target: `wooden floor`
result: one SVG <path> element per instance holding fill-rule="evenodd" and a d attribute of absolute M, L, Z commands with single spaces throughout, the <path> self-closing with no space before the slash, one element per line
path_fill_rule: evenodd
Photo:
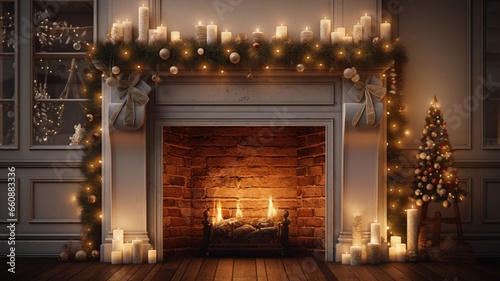
<path fill-rule="evenodd" d="M 16 258 L 15 274 L 9 272 L 5 257 L 1 259 L 0 274 L 0 280 L 61 280 L 65 281 L 76 280 L 195 280 L 210 281 L 214 280 L 227 281 L 233 280 L 238 281 L 264 280 L 269 281 L 290 281 L 359 280 L 435 280 L 439 281 L 472 280 L 500 280 L 500 260 L 487 260 L 474 263 L 400 263 L 394 262 L 375 265 L 347 266 L 336 262 L 319 262 L 310 257 L 270 258 L 204 258 L 193 256 L 188 256 L 180 258 L 174 258 L 155 264 L 142 264 L 114 265 L 92 261 L 78 262 L 74 261 L 66 262 L 61 262 L 54 258 Z"/>

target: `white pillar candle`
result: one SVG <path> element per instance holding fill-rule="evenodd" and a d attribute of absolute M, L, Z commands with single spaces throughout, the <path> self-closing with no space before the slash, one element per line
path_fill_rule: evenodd
<path fill-rule="evenodd" d="M 369 16 L 365 13 L 365 15 L 360 17 L 360 24 L 362 27 L 362 32 L 363 40 L 366 41 L 370 40 L 371 38 L 371 17 Z"/>
<path fill-rule="evenodd" d="M 130 243 L 124 243 L 122 247 L 123 257 L 123 263 L 126 264 L 130 264 L 132 261 L 132 244 Z"/>
<path fill-rule="evenodd" d="M 259 28 L 257 28 L 256 31 L 252 32 L 252 36 L 254 41 L 259 41 L 264 39 L 264 35 L 262 31 L 259 30 Z"/>
<path fill-rule="evenodd" d="M 113 43 L 116 43 L 120 41 L 123 41 L 124 29 L 123 23 L 122 25 L 119 21 L 112 24 L 111 32 L 110 36 Z"/>
<path fill-rule="evenodd" d="M 391 40 L 391 24 L 386 21 L 385 23 L 381 23 L 380 26 L 380 39 L 383 40 Z"/>
<path fill-rule="evenodd" d="M 348 35 L 347 35 L 343 37 L 343 43 L 348 44 L 352 44 L 353 40 L 353 37 Z"/>
<path fill-rule="evenodd" d="M 396 247 L 396 245 L 401 243 L 402 242 L 401 237 L 402 236 L 394 236 L 394 235 L 390 237 L 390 246 L 392 247 Z"/>
<path fill-rule="evenodd" d="M 340 35 L 342 38 L 346 36 L 345 29 L 344 27 L 338 27 L 337 26 L 336 31 L 340 33 Z"/>
<path fill-rule="evenodd" d="M 287 38 L 287 26 L 284 26 L 282 23 L 281 25 L 276 27 L 276 37 L 280 39 L 286 40 Z"/>
<path fill-rule="evenodd" d="M 389 247 L 389 261 L 397 261 L 397 250 L 395 246 L 393 247 Z"/>
<path fill-rule="evenodd" d="M 166 41 L 167 39 L 167 27 L 162 25 L 158 26 L 157 26 L 156 32 L 158 33 L 158 40 L 162 40 Z"/>
<path fill-rule="evenodd" d="M 332 32 L 331 33 L 331 43 L 334 44 L 341 43 L 343 41 L 343 37 L 341 36 L 340 32 L 336 31 Z"/>
<path fill-rule="evenodd" d="M 330 42 L 331 24 L 331 20 L 325 18 L 320 21 L 320 40 L 323 42 Z"/>
<path fill-rule="evenodd" d="M 368 263 L 375 264 L 380 263 L 380 243 L 368 243 L 367 246 Z"/>
<path fill-rule="evenodd" d="M 373 243 L 381 243 L 381 224 L 375 222 L 370 224 L 370 242 Z"/>
<path fill-rule="evenodd" d="M 314 37 L 313 36 L 313 32 L 307 29 L 309 28 L 307 26 L 306 29 L 302 31 L 301 30 L 300 37 L 300 42 L 312 42 Z"/>
<path fill-rule="evenodd" d="M 206 43 L 207 30 L 206 26 L 199 22 L 194 28 L 194 38 L 196 42 L 200 44 L 205 43 Z"/>
<path fill-rule="evenodd" d="M 347 265 L 351 264 L 350 263 L 351 255 L 347 253 L 343 254 L 342 255 L 342 264 Z"/>
<path fill-rule="evenodd" d="M 350 247 L 351 253 L 350 265 L 361 265 L 362 263 L 362 250 L 361 246 L 352 246 Z"/>
<path fill-rule="evenodd" d="M 123 31 L 124 29 L 123 41 L 126 43 L 130 43 L 132 42 L 133 34 L 132 22 L 127 19 L 128 20 L 123 21 Z"/>
<path fill-rule="evenodd" d="M 122 251 L 112 251 L 111 254 L 111 264 L 122 264 Z"/>
<path fill-rule="evenodd" d="M 221 32 L 221 44 L 230 43 L 232 40 L 232 33 L 226 30 L 226 31 Z"/>
<path fill-rule="evenodd" d="M 400 244 L 396 244 L 396 258 L 398 262 L 405 262 L 406 256 L 406 244 L 404 243 L 398 243 Z"/>
<path fill-rule="evenodd" d="M 363 245 L 362 244 L 362 217 L 360 213 L 354 213 L 352 217 L 352 245 L 359 246 Z M 352 251 L 351 254 L 352 256 Z"/>
<path fill-rule="evenodd" d="M 155 264 L 157 261 L 157 251 L 152 249 L 148 250 L 148 263 L 151 264 Z"/>
<path fill-rule="evenodd" d="M 387 262 L 389 258 L 388 255 L 389 255 L 388 250 L 388 244 L 387 242 L 383 242 L 381 243 L 380 244 L 380 261 L 383 262 Z"/>
<path fill-rule="evenodd" d="M 157 29 L 150 29 L 148 32 L 148 39 L 149 37 L 148 42 L 150 44 L 154 43 L 159 40 L 159 35 L 157 31 Z"/>
<path fill-rule="evenodd" d="M 134 264 L 138 263 L 142 263 L 142 240 L 136 239 L 134 240 L 132 240 L 132 261 Z"/>
<path fill-rule="evenodd" d="M 180 32 L 178 31 L 172 31 L 171 34 L 171 42 L 176 42 L 180 41 Z"/>
<path fill-rule="evenodd" d="M 358 43 L 362 41 L 362 26 L 358 23 L 353 26 L 353 39 L 354 43 Z"/>
<path fill-rule="evenodd" d="M 407 210 L 407 250 L 412 251 L 417 251 L 418 243 L 418 210 L 413 208 Z"/>
<path fill-rule="evenodd" d="M 207 41 L 208 44 L 217 43 L 218 37 L 217 25 L 216 25 L 212 23 L 208 25 L 207 26 L 207 33 L 206 37 Z"/>
<path fill-rule="evenodd" d="M 147 43 L 149 34 L 148 35 L 149 29 L 149 8 L 144 6 L 140 7 L 139 6 L 138 21 L 138 37 L 137 41 L 144 43 Z"/>
<path fill-rule="evenodd" d="M 123 246 L 123 240 L 117 238 L 113 238 L 112 241 L 112 251 L 121 251 Z"/>
<path fill-rule="evenodd" d="M 118 228 L 113 230 L 113 239 L 115 238 L 123 241 L 124 239 L 124 231 L 125 230 L 121 229 Z"/>

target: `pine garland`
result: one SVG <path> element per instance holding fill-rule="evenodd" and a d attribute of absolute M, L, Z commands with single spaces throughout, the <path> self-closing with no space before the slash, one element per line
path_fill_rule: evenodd
<path fill-rule="evenodd" d="M 158 42 L 148 45 L 136 42 L 115 44 L 107 41 L 96 44 L 88 54 L 90 59 L 99 61 L 105 65 L 112 66 L 116 65 L 123 69 L 136 69 L 138 66 L 155 70 L 175 66 L 179 69 L 187 69 L 191 71 L 205 69 L 219 70 L 230 69 L 262 69 L 267 66 L 274 68 L 293 69 L 299 64 L 303 64 L 306 69 L 324 70 L 339 69 L 354 66 L 358 68 L 368 68 L 388 64 L 394 60 L 399 62 L 406 61 L 406 52 L 403 46 L 397 42 L 381 41 L 373 42 L 369 41 L 357 44 L 327 44 L 319 42 L 304 43 L 287 40 L 274 40 L 270 42 L 266 41 L 251 43 L 245 41 L 239 42 L 232 42 L 224 44 L 199 44 L 192 40 L 172 43 Z M 229 60 L 229 55 L 234 52 L 238 53 L 241 58 L 240 62 L 235 64 Z M 170 57 L 164 61 L 159 55 L 159 51 L 164 48 L 169 49 Z M 197 50 L 202 49 L 201 55 Z"/>
<path fill-rule="evenodd" d="M 396 73 L 401 73 L 401 67 L 407 60 L 406 50 L 399 42 L 379 41 L 369 41 L 357 44 L 326 44 L 319 42 L 310 42 L 306 43 L 278 40 L 249 43 L 244 38 L 225 44 L 199 44 L 192 40 L 174 43 L 158 42 L 148 45 L 134 42 L 127 44 L 113 44 L 107 41 L 95 44 L 87 53 L 89 63 L 98 61 L 109 68 L 116 65 L 123 69 L 149 69 L 157 72 L 162 69 L 167 69 L 172 66 L 191 72 L 201 70 L 257 70 L 269 67 L 279 69 L 296 69 L 298 64 L 304 65 L 305 69 L 332 71 L 354 66 L 359 69 L 375 67 L 393 62 L 390 73 L 390 83 L 388 110 L 387 161 L 390 169 L 388 173 L 388 224 L 392 233 L 403 234 L 406 227 L 406 214 L 400 210 L 406 207 L 408 197 L 406 192 L 400 192 L 405 178 L 398 170 L 401 156 L 399 150 L 398 143 L 402 138 L 406 122 L 402 100 L 402 94 L 397 91 Z M 101 241 L 101 162 L 101 90 L 102 80 L 100 71 L 104 71 L 104 76 L 112 76 L 110 69 L 92 67 L 92 71 L 88 74 L 87 89 L 90 100 L 86 108 L 89 120 L 86 124 L 85 153 L 82 162 L 82 172 L 87 179 L 79 193 L 79 202 L 82 209 L 81 215 L 82 227 L 82 246 L 88 253 L 99 248 Z M 238 53 L 241 58 L 239 63 L 230 63 L 229 54 L 233 52 Z M 168 48 L 170 55 L 166 61 L 159 56 L 160 49 Z M 391 124 L 397 124 L 397 130 L 391 130 Z"/>

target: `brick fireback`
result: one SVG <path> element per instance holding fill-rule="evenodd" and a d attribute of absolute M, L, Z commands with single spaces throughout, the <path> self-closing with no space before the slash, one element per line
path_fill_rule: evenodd
<path fill-rule="evenodd" d="M 214 204 L 220 200 L 224 218 L 234 217 L 238 200 L 245 218 L 263 218 L 267 216 L 268 197 L 272 196 L 274 204 L 278 211 L 286 209 L 290 212 L 290 243 L 295 251 L 324 256 L 325 218 L 325 127 L 296 126 L 278 127 L 243 126 L 233 127 L 224 126 L 184 127 L 164 127 L 163 136 L 163 238 L 164 252 L 169 255 L 181 253 L 193 249 L 199 249 L 201 244 L 203 211 L 208 208 L 213 213 Z"/>

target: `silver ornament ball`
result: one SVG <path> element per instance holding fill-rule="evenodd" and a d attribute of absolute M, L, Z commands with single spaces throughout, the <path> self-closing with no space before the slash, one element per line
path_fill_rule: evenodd
<path fill-rule="evenodd" d="M 202 48 L 198 48 L 197 53 L 199 54 L 197 55 L 201 55 L 200 56 L 204 54 L 204 49 Z"/>
<path fill-rule="evenodd" d="M 303 72 L 305 68 L 306 67 L 302 64 L 297 64 L 296 69 L 298 72 Z"/>
<path fill-rule="evenodd" d="M 116 66 L 113 66 L 111 72 L 115 75 L 119 74 L 121 71 L 120 67 Z"/>
<path fill-rule="evenodd" d="M 232 52 L 229 56 L 229 59 L 231 63 L 236 64 L 240 62 L 241 58 L 240 54 L 236 52 Z"/>
<path fill-rule="evenodd" d="M 170 55 L 170 50 L 166 48 L 162 48 L 159 52 L 159 55 L 162 60 L 165 60 L 169 59 Z"/>
<path fill-rule="evenodd" d="M 106 81 L 106 85 L 108 85 L 110 87 L 115 87 L 117 84 L 118 83 L 116 78 L 114 77 L 107 77 L 105 83 Z"/>
<path fill-rule="evenodd" d="M 170 69 L 170 73 L 174 75 L 176 75 L 178 72 L 178 68 L 175 66 L 171 66 Z"/>

